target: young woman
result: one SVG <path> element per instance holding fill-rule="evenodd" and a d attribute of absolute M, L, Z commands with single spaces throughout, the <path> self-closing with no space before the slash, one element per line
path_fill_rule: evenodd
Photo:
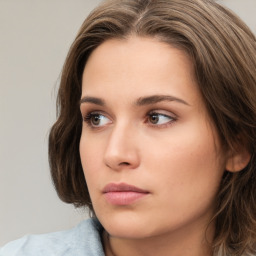
<path fill-rule="evenodd" d="M 69 231 L 36 236 L 29 236 L 9 244 L 0 251 L 0 255 L 98 255 L 115 256 L 168 255 L 199 256 L 256 255 L 256 186 L 255 133 L 256 117 L 256 38 L 245 24 L 235 15 L 212 0 L 107 0 L 90 14 L 83 24 L 70 50 L 63 69 L 58 98 L 58 119 L 52 128 L 49 140 L 49 157 L 52 176 L 58 194 L 62 200 L 78 207 L 88 206 L 93 217 Z"/>

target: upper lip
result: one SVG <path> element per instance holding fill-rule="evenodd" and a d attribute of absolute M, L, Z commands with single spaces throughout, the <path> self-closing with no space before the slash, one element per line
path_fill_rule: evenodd
<path fill-rule="evenodd" d="M 116 192 L 131 192 L 144 193 L 148 193 L 150 192 L 143 189 L 139 188 L 135 186 L 124 183 L 118 183 L 120 184 L 112 183 L 108 183 L 103 189 L 103 193 Z"/>

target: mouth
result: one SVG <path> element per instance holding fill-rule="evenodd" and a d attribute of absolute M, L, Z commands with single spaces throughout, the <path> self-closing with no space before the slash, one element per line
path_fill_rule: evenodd
<path fill-rule="evenodd" d="M 105 186 L 103 190 L 103 194 L 108 203 L 115 205 L 129 205 L 143 198 L 149 194 L 149 191 L 144 190 L 135 186 L 124 183 L 114 184 L 116 183 L 110 183 Z"/>

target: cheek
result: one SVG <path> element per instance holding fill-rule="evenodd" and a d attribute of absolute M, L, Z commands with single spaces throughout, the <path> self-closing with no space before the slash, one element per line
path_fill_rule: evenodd
<path fill-rule="evenodd" d="M 166 136 L 164 141 L 158 144 L 152 149 L 146 149 L 147 155 L 145 163 L 145 169 L 150 170 L 151 176 L 155 176 L 155 186 L 159 188 L 159 191 L 165 191 L 166 196 L 174 195 L 182 201 L 188 201 L 193 198 L 203 199 L 203 197 L 209 195 L 209 198 L 214 197 L 218 189 L 225 167 L 225 161 L 220 155 L 219 145 L 216 137 L 211 130 L 204 126 L 196 125 L 192 130 L 191 126 L 190 132 L 180 131 L 176 133 L 170 139 Z M 161 186 L 167 189 L 164 190 L 160 190 Z"/>
<path fill-rule="evenodd" d="M 98 194 L 97 192 L 100 188 L 98 183 L 100 179 L 98 178 L 100 177 L 99 172 L 103 169 L 100 167 L 100 163 L 99 158 L 101 158 L 101 152 L 100 154 L 101 146 L 90 139 L 89 140 L 89 136 L 85 136 L 83 132 L 80 141 L 80 156 L 84 174 L 86 182 L 92 202 L 94 202 L 98 200 Z M 93 205 L 94 211 L 95 209 L 95 205 Z"/>
<path fill-rule="evenodd" d="M 90 179 L 91 176 L 96 175 L 97 175 L 97 170 L 101 170 L 99 165 L 101 158 L 102 160 L 102 156 L 101 152 L 102 148 L 99 143 L 95 142 L 94 140 L 90 139 L 90 136 L 86 136 L 86 135 L 83 131 L 82 134 L 80 141 L 80 146 L 79 152 L 80 150 L 80 156 L 83 169 L 87 183 Z"/>

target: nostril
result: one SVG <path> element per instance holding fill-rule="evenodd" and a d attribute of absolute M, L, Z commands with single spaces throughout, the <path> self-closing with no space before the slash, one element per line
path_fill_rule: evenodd
<path fill-rule="evenodd" d="M 127 162 L 122 162 L 118 165 L 131 165 Z"/>

